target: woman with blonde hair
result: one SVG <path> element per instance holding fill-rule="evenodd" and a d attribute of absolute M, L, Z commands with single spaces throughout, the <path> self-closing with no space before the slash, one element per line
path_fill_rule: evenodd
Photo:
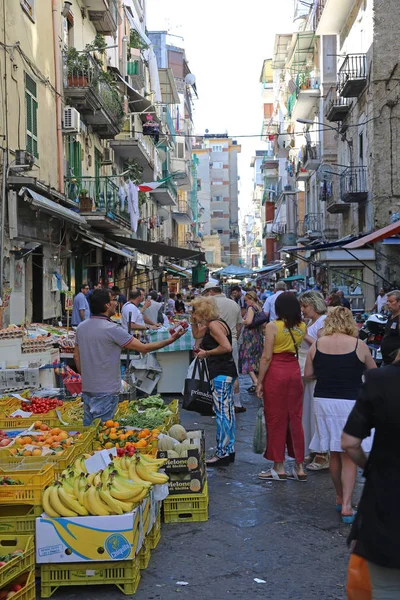
<path fill-rule="evenodd" d="M 316 378 L 314 394 L 315 432 L 310 444 L 312 450 L 319 453 L 330 452 L 330 472 L 336 492 L 336 510 L 341 513 L 343 523 L 353 523 L 355 514 L 352 507 L 352 496 L 355 484 L 357 470 L 347 454 L 342 450 L 341 437 L 344 426 L 356 400 L 362 381 L 363 372 L 367 369 L 377 368 L 366 343 L 358 339 L 358 329 L 349 309 L 340 306 L 329 309 L 325 322 L 322 337 L 314 342 L 307 357 L 304 376 L 311 379 Z M 370 451 L 371 439 L 364 441 L 364 451 Z"/>
<path fill-rule="evenodd" d="M 247 374 L 251 377 L 252 385 L 247 391 L 254 394 L 257 384 L 257 377 L 256 373 L 258 373 L 260 360 L 263 350 L 264 337 L 263 333 L 264 325 L 255 325 L 254 320 L 258 314 L 262 312 L 260 303 L 256 293 L 253 291 L 248 291 L 245 296 L 245 302 L 247 307 L 247 311 L 243 320 L 243 324 L 240 337 L 239 360 L 239 369 L 242 374 Z"/>
<path fill-rule="evenodd" d="M 213 388 L 214 410 L 216 415 L 217 441 L 215 456 L 206 461 L 208 467 L 225 466 L 235 461 L 235 450 L 234 446 L 236 429 L 234 405 L 234 384 L 237 377 L 237 371 L 232 353 L 232 336 L 231 331 L 227 323 L 219 317 L 219 312 L 216 302 L 210 297 L 199 297 L 192 301 L 192 312 L 191 319 L 193 338 L 198 339 L 202 338 L 197 355 L 199 359 L 206 360 L 211 384 Z"/>

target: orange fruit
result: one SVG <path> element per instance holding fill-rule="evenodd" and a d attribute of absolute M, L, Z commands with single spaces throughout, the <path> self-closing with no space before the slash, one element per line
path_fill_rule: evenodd
<path fill-rule="evenodd" d="M 158 435 L 160 434 L 160 430 L 158 429 L 153 429 L 151 433 L 154 435 Z"/>
<path fill-rule="evenodd" d="M 114 427 L 114 422 L 113 420 L 109 420 L 105 422 L 106 427 L 109 428 Z"/>
<path fill-rule="evenodd" d="M 24 450 L 22 454 L 24 456 L 32 456 L 32 452 L 28 450 Z"/>
<path fill-rule="evenodd" d="M 9 451 L 11 454 L 15 455 L 17 452 L 16 448 L 10 448 Z"/>
<path fill-rule="evenodd" d="M 56 448 L 60 447 L 60 444 L 56 441 L 52 443 L 50 447 L 53 449 Z"/>
<path fill-rule="evenodd" d="M 105 449 L 109 449 L 114 447 L 114 444 L 110 443 L 112 442 L 107 442 L 104 446 Z"/>
<path fill-rule="evenodd" d="M 138 448 L 142 448 L 147 447 L 148 444 L 146 440 L 142 439 L 141 439 L 136 443 L 136 447 Z"/>
<path fill-rule="evenodd" d="M 112 433 L 110 433 L 110 439 L 114 440 L 118 439 L 118 435 L 114 432 Z"/>
<path fill-rule="evenodd" d="M 110 433 L 116 433 L 117 431 L 118 430 L 114 427 L 113 426 L 110 430 Z"/>
<path fill-rule="evenodd" d="M 150 435 L 151 433 L 151 431 L 147 428 L 146 428 L 142 430 L 142 433 L 147 435 L 146 436 L 146 437 Z"/>
<path fill-rule="evenodd" d="M 53 435 L 59 435 L 61 433 L 61 429 L 59 428 L 54 428 L 50 430 L 50 434 Z"/>
<path fill-rule="evenodd" d="M 115 421 L 113 426 L 116 428 L 120 427 L 119 426 L 119 423 L 116 421 Z"/>
<path fill-rule="evenodd" d="M 29 436 L 27 436 L 23 438 L 22 439 L 24 445 L 29 444 L 32 442 L 32 438 Z"/>
<path fill-rule="evenodd" d="M 120 441 L 124 441 L 125 440 L 125 436 L 124 434 L 120 434 L 118 437 L 118 438 Z"/>
<path fill-rule="evenodd" d="M 32 452 L 32 456 L 40 456 L 42 455 L 42 451 L 39 449 L 34 449 Z"/>
<path fill-rule="evenodd" d="M 42 424 L 41 421 L 36 421 L 34 424 L 34 428 L 37 429 L 39 429 L 40 428 Z"/>
<path fill-rule="evenodd" d="M 142 439 L 148 437 L 148 434 L 144 432 L 146 431 L 144 430 L 140 432 L 139 433 L 137 436 L 138 439 Z"/>
<path fill-rule="evenodd" d="M 44 424 L 41 424 L 40 429 L 42 431 L 48 431 L 50 429 L 48 425 Z"/>

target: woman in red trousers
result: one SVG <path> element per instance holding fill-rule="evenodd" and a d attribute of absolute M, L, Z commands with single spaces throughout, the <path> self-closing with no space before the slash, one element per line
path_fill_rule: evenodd
<path fill-rule="evenodd" d="M 292 292 L 284 292 L 277 297 L 275 305 L 277 320 L 269 323 L 265 330 L 265 341 L 263 354 L 261 360 L 256 392 L 258 396 L 264 398 L 264 407 L 267 435 L 267 447 L 264 455 L 267 460 L 273 461 L 273 467 L 268 471 L 259 473 L 259 478 L 263 480 L 284 481 L 288 478 L 306 482 L 307 477 L 304 471 L 304 434 L 302 424 L 303 385 L 298 358 L 298 350 L 306 332 L 306 326 L 302 321 L 300 303 Z M 284 466 L 286 445 L 289 456 L 295 458 L 295 466 L 293 472 L 287 475 Z"/>

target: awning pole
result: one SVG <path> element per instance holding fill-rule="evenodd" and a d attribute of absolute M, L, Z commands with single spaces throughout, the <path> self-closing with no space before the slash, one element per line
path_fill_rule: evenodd
<path fill-rule="evenodd" d="M 375 275 L 381 279 L 388 284 L 389 284 L 390 287 L 394 289 L 394 288 L 393 284 L 373 269 L 360 259 L 355 256 L 351 251 L 346 248 L 341 248 L 343 249 L 356 260 L 359 262 L 365 267 L 371 271 Z"/>

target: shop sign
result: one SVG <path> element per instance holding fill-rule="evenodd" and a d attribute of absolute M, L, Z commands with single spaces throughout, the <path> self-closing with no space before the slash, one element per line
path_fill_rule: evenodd
<path fill-rule="evenodd" d="M 72 311 L 73 307 L 73 299 L 74 295 L 72 291 L 67 291 L 65 294 L 65 311 Z"/>

